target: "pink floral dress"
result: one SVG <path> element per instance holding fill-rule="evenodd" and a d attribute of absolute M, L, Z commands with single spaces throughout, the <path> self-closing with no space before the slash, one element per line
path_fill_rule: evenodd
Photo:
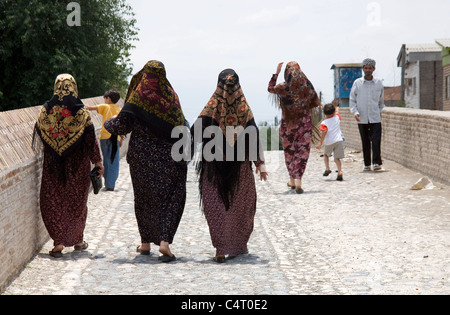
<path fill-rule="evenodd" d="M 282 144 L 285 154 L 285 161 L 290 177 L 296 179 L 302 179 L 309 159 L 311 146 L 313 135 L 313 126 L 311 114 L 311 110 L 316 107 L 320 106 L 320 101 L 312 84 L 301 70 L 297 62 L 289 62 L 286 67 L 285 78 L 286 82 L 281 84 L 276 85 L 278 75 L 274 75 L 269 83 L 268 91 L 276 96 L 276 100 L 282 111 L 282 117 L 280 129 L 280 133 Z"/>

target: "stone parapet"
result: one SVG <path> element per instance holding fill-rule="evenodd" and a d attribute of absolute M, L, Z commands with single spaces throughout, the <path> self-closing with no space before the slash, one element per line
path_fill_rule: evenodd
<path fill-rule="evenodd" d="M 382 114 L 383 128 L 382 151 L 382 157 L 396 162 L 408 168 L 412 169 L 443 183 L 450 184 L 450 112 L 412 109 L 398 108 L 385 108 Z M 348 109 L 341 109 L 342 122 L 341 125 L 348 147 L 357 149 L 361 149 L 361 142 L 356 121 Z"/>

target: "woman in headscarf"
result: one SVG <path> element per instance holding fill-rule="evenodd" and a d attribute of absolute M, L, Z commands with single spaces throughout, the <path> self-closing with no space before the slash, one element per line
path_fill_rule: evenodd
<path fill-rule="evenodd" d="M 135 212 L 142 244 L 136 250 L 143 255 L 149 255 L 151 242 L 159 246 L 160 258 L 163 262 L 170 262 L 177 259 L 168 246 L 172 244 L 184 210 L 186 199 L 187 164 L 183 162 L 177 162 L 172 159 L 171 152 L 172 146 L 177 139 L 172 139 L 171 132 L 176 127 L 188 125 L 183 113 L 178 96 L 166 77 L 165 65 L 158 61 L 149 61 L 145 67 L 132 78 L 123 109 L 118 116 L 105 122 L 104 127 L 113 135 L 125 135 L 131 132 L 131 137 L 127 156 L 135 197 Z"/>
<path fill-rule="evenodd" d="M 277 85 L 277 79 L 284 63 L 279 64 L 276 72 L 273 76 L 269 84 L 268 91 L 274 95 L 275 102 L 282 111 L 282 117 L 280 129 L 280 133 L 283 147 L 285 154 L 285 160 L 290 177 L 288 185 L 291 189 L 295 189 L 298 194 L 303 193 L 302 180 L 310 154 L 311 144 L 314 136 L 317 136 L 319 131 L 315 125 L 316 121 L 312 116 L 321 105 L 319 98 L 313 86 L 301 69 L 297 62 L 289 62 L 286 67 L 285 74 L 285 82 Z"/>
<path fill-rule="evenodd" d="M 74 78 L 68 74 L 62 74 L 57 77 L 55 82 L 54 95 L 49 101 L 44 104 L 34 130 L 44 144 L 44 157 L 41 188 L 40 193 L 40 205 L 42 217 L 50 236 L 54 242 L 54 247 L 49 254 L 56 258 L 61 258 L 64 247 L 74 246 L 76 250 L 86 250 L 88 245 L 83 238 L 87 215 L 87 204 L 90 185 L 90 178 L 91 162 L 100 168 L 100 173 L 103 174 L 102 160 L 92 121 L 88 111 L 78 97 L 78 89 Z"/>
<path fill-rule="evenodd" d="M 211 147 L 209 142 L 214 141 L 213 151 L 203 150 L 202 159 L 198 162 L 196 167 L 199 179 L 199 186 L 201 202 L 209 228 L 213 246 L 217 249 L 214 261 L 221 263 L 225 262 L 225 256 L 234 257 L 248 252 L 247 245 L 253 230 L 257 201 L 257 197 L 254 177 L 252 169 L 252 162 L 256 165 L 256 173 L 260 173 L 261 180 L 267 180 L 267 174 L 264 163 L 264 158 L 259 146 L 259 133 L 254 117 L 241 88 L 238 75 L 231 68 L 220 72 L 217 89 L 199 116 L 191 131 L 194 137 L 194 145 L 201 142 L 203 148 Z M 207 128 L 216 132 L 212 138 L 208 136 Z"/>

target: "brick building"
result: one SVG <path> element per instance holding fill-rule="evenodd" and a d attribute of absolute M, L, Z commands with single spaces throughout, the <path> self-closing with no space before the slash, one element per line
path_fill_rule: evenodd
<path fill-rule="evenodd" d="M 403 44 L 398 57 L 398 66 L 402 68 L 402 83 L 401 100 L 407 108 L 438 110 L 443 110 L 443 89 L 442 80 L 443 76 L 442 61 L 442 47 L 436 44 L 415 44 L 411 45 Z"/>
<path fill-rule="evenodd" d="M 384 92 L 385 90 L 385 105 L 389 107 L 400 107 L 402 106 L 401 99 L 401 95 L 402 87 L 400 86 L 397 86 L 393 87 L 385 87 Z"/>

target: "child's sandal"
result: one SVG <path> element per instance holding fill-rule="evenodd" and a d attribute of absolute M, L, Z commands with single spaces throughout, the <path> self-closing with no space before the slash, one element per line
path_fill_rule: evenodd
<path fill-rule="evenodd" d="M 323 175 L 324 177 L 328 177 L 332 172 L 331 170 L 326 170 Z"/>

